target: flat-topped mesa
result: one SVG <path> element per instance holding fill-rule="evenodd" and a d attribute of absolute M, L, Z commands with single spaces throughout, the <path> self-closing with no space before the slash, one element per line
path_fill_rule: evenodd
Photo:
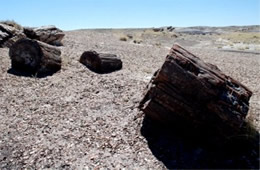
<path fill-rule="evenodd" d="M 150 82 L 145 96 L 140 103 L 140 107 L 146 115 L 157 121 L 170 124 L 179 120 L 183 120 L 195 127 L 207 127 L 210 129 L 214 129 L 225 135 L 229 135 L 239 130 L 241 126 L 244 122 L 249 108 L 249 100 L 252 94 L 252 92 L 246 87 L 237 81 L 221 72 L 216 66 L 202 61 L 202 60 L 175 43 L 170 51 L 163 65 L 154 75 L 154 76 Z"/>
<path fill-rule="evenodd" d="M 34 39 L 47 43 L 47 44 L 59 46 L 62 45 L 62 40 L 65 35 L 63 31 L 59 29 L 54 26 L 50 25 L 51 26 L 44 26 L 35 28 L 27 27 L 24 28 L 24 32 L 28 38 Z"/>

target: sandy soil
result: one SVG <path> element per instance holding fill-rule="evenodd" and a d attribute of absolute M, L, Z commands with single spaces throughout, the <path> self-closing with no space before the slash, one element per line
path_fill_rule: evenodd
<path fill-rule="evenodd" d="M 158 44 L 158 37 L 145 38 L 141 44 L 136 44 L 129 40 L 125 42 L 119 40 L 121 33 L 111 30 L 80 30 L 67 32 L 64 41 L 64 47 L 60 47 L 62 51 L 63 66 L 61 70 L 54 75 L 43 78 L 20 76 L 10 73 L 10 61 L 8 55 L 8 49 L 0 49 L 0 169 L 76 169 L 101 168 L 118 169 L 122 168 L 131 169 L 151 169 L 180 168 L 200 168 L 220 165 L 233 165 L 237 161 L 243 162 L 244 158 L 227 159 L 216 162 L 210 161 L 210 156 L 199 146 L 191 147 L 182 143 L 180 139 L 166 139 L 166 141 L 175 141 L 174 146 L 169 156 L 160 156 L 160 146 L 164 147 L 164 141 L 160 141 L 159 134 L 154 139 L 150 138 L 152 132 L 145 128 L 144 116 L 137 108 L 145 88 L 154 72 L 161 66 L 167 53 L 174 42 L 178 42 L 205 61 L 215 64 L 225 73 L 240 81 L 251 89 L 254 94 L 250 101 L 250 112 L 251 118 L 259 131 L 260 103 L 260 86 L 259 82 L 260 62 L 260 56 L 256 53 L 246 53 L 222 51 L 209 45 L 204 47 L 206 41 L 199 40 L 195 37 L 190 36 L 174 38 L 170 38 L 166 42 L 164 37 L 160 39 L 162 43 Z M 97 74 L 92 72 L 78 61 L 81 54 L 87 50 L 95 50 L 99 52 L 109 52 L 119 55 L 123 62 L 123 69 L 109 74 Z M 255 161 L 248 158 L 245 167 L 255 167 Z M 158 140 L 161 145 L 153 145 L 153 140 Z"/>

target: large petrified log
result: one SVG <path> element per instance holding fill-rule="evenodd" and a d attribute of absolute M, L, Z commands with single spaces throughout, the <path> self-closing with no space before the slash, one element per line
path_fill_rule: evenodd
<path fill-rule="evenodd" d="M 15 44 L 10 47 L 9 53 L 10 59 L 11 57 L 12 68 L 20 70 L 28 71 L 34 73 L 42 73 L 46 74 L 55 72 L 59 70 L 60 70 L 61 66 L 61 52 L 58 48 L 39 41 L 33 40 L 27 38 L 23 38 L 14 43 Z"/>
<path fill-rule="evenodd" d="M 44 42 L 48 44 L 53 45 L 59 46 L 62 45 L 62 40 L 65 35 L 62 30 L 59 29 L 54 26 L 44 26 L 36 28 L 26 27 L 24 28 L 20 26 L 20 28 L 0 22 L 0 47 L 10 47 L 19 39 L 27 37 L 31 39 L 35 39 Z"/>
<path fill-rule="evenodd" d="M 44 26 L 36 28 L 26 27 L 24 28 L 24 32 L 28 38 L 34 39 L 47 43 L 51 45 L 55 45 L 59 46 L 63 44 L 62 43 L 61 41 L 65 35 L 62 30 L 59 29 L 54 26 Z"/>
<path fill-rule="evenodd" d="M 113 54 L 99 53 L 98 53 L 95 51 L 85 51 L 81 56 L 79 61 L 83 64 L 85 65 L 92 70 L 99 73 L 107 73 L 122 69 L 122 62 L 120 58 Z"/>
<path fill-rule="evenodd" d="M 21 38 L 27 37 L 24 35 L 26 34 L 24 34 L 22 29 L 18 29 L 9 25 L 2 23 L 0 23 L 0 47 L 8 47 L 12 46 L 15 42 Z"/>
<path fill-rule="evenodd" d="M 245 86 L 223 73 L 214 65 L 204 62 L 194 55 L 178 45 L 174 45 L 167 57 L 162 67 L 157 71 L 149 84 L 148 89 L 145 96 L 141 102 L 140 107 L 146 115 L 160 122 L 169 124 L 183 120 L 195 128 L 206 127 L 204 128 L 213 129 L 225 136 L 238 131 L 245 119 L 249 108 L 249 100 L 252 94 L 252 92 Z"/>

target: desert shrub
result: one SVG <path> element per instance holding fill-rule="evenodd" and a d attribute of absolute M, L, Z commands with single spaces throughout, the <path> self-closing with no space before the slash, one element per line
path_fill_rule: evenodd
<path fill-rule="evenodd" d="M 71 62 L 71 60 L 69 56 L 68 55 L 64 55 L 63 57 L 62 55 L 62 64 L 64 67 L 69 65 Z"/>
<path fill-rule="evenodd" d="M 133 37 L 133 35 L 129 34 L 127 34 L 127 37 L 130 39 L 134 38 Z"/>
<path fill-rule="evenodd" d="M 126 36 L 121 36 L 120 39 L 120 41 L 127 41 L 128 40 Z"/>
<path fill-rule="evenodd" d="M 153 28 L 151 29 L 155 32 L 163 32 L 165 30 L 162 28 Z"/>
<path fill-rule="evenodd" d="M 244 51 L 245 49 L 245 47 L 239 47 L 238 50 Z"/>
<path fill-rule="evenodd" d="M 153 31 L 153 29 L 145 29 L 145 30 L 142 34 L 141 36 L 144 37 L 148 37 L 146 36 L 150 37 L 151 36 L 156 37 L 161 36 L 167 34 L 165 33 L 160 31 L 156 32 Z"/>
<path fill-rule="evenodd" d="M 133 42 L 137 44 L 141 44 L 142 42 L 142 40 L 140 39 L 135 39 Z"/>
<path fill-rule="evenodd" d="M 177 38 L 179 36 L 176 34 L 172 34 L 171 37 L 173 38 Z"/>
<path fill-rule="evenodd" d="M 22 30 L 24 28 L 22 26 L 13 20 L 7 20 L 5 21 L 1 21 L 0 23 L 2 23 L 10 26 L 15 28 L 19 30 Z"/>
<path fill-rule="evenodd" d="M 158 42 L 154 44 L 156 45 L 154 46 L 160 47 L 163 45 L 159 42 Z"/>

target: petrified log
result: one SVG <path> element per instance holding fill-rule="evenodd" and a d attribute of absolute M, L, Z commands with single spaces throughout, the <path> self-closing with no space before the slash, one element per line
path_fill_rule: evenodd
<path fill-rule="evenodd" d="M 24 33 L 23 35 L 23 31 L 22 29 L 18 29 L 16 28 L 3 23 L 0 23 L 0 47 L 8 47 L 12 46 L 15 42 L 21 38 L 22 38 L 26 37 Z"/>
<path fill-rule="evenodd" d="M 0 45 L 2 45 L 5 40 L 8 39 L 9 35 L 7 32 L 1 30 L 1 25 L 0 28 Z"/>
<path fill-rule="evenodd" d="M 62 43 L 61 41 L 65 35 L 62 30 L 59 29 L 54 26 L 44 26 L 42 27 L 34 28 L 26 27 L 24 28 L 24 32 L 27 37 L 33 39 L 34 39 L 47 43 L 51 45 L 55 45 L 58 46 L 62 45 Z"/>
<path fill-rule="evenodd" d="M 92 70 L 98 73 L 107 73 L 122 69 L 122 62 L 120 58 L 113 54 L 99 53 L 98 53 L 95 51 L 85 51 L 81 56 L 79 61 L 83 64 L 85 65 Z"/>
<path fill-rule="evenodd" d="M 174 45 L 167 57 L 163 65 L 154 75 L 154 76 L 150 82 L 146 94 L 140 104 L 140 109 L 148 116 L 155 120 L 166 124 L 170 124 L 177 121 L 184 120 L 190 124 L 195 128 L 204 127 L 215 130 L 226 136 L 234 133 L 239 130 L 245 119 L 249 108 L 249 100 L 252 94 L 252 92 L 246 87 L 237 81 L 221 72 L 216 66 L 204 62 L 193 54 L 178 45 Z"/>
<path fill-rule="evenodd" d="M 58 48 L 39 41 L 33 40 L 27 38 L 23 38 L 14 43 L 15 44 L 10 47 L 9 53 L 10 59 L 11 57 L 12 68 L 20 70 L 28 71 L 34 73 L 52 73 L 57 71 L 60 70 L 61 66 L 61 52 Z"/>

